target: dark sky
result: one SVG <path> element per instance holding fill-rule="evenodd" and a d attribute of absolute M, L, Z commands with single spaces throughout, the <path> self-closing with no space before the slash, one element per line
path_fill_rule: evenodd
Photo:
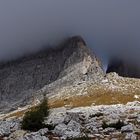
<path fill-rule="evenodd" d="M 0 0 L 0 60 L 7 59 L 12 59 L 27 53 L 38 50 L 42 46 L 46 44 L 52 44 L 56 43 L 66 37 L 74 35 L 81 35 L 86 41 L 89 47 L 92 47 L 94 51 L 103 61 L 105 64 L 112 57 L 122 58 L 127 61 L 135 64 L 140 67 L 140 62 L 139 64 L 140 56 L 140 0 L 58 0 Z"/>

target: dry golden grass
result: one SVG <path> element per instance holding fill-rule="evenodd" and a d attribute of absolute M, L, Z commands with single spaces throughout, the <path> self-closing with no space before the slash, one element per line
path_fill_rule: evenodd
<path fill-rule="evenodd" d="M 108 89 L 104 89 L 103 87 L 98 88 L 98 89 L 92 86 L 89 86 L 87 90 L 87 94 L 85 95 L 78 95 L 71 93 L 75 96 L 71 96 L 65 97 L 61 99 L 55 98 L 57 99 L 49 99 L 48 102 L 50 108 L 56 108 L 65 106 L 76 107 L 80 107 L 89 106 L 93 104 L 98 105 L 105 104 L 103 105 L 119 104 L 117 103 L 126 104 L 127 102 L 131 102 L 135 100 L 134 96 L 135 95 L 129 92 L 127 93 L 129 94 L 123 94 L 123 92 L 119 91 L 113 91 Z M 24 113 L 28 111 L 28 109 L 24 110 L 12 113 L 5 118 L 13 117 L 14 116 L 19 117 L 23 116 Z M 139 101 L 140 101 L 140 99 L 136 99 Z M 139 92 L 135 93 L 138 94 L 138 93 Z"/>
<path fill-rule="evenodd" d="M 126 104 L 127 102 L 131 102 L 135 100 L 134 95 L 135 94 L 123 94 L 123 93 L 119 91 L 115 91 L 99 89 L 95 89 L 89 88 L 87 92 L 88 93 L 87 95 L 83 95 L 82 97 L 82 95 L 78 96 L 70 97 L 69 98 L 67 97 L 63 99 L 53 99 L 49 100 L 49 104 L 51 108 L 55 108 L 64 106 L 65 105 L 71 105 L 72 107 L 89 106 L 93 104 L 98 105 L 104 104 L 105 105 L 117 104 L 119 103 Z M 140 99 L 137 100 L 140 101 Z"/>
<path fill-rule="evenodd" d="M 24 113 L 28 111 L 27 110 L 24 110 L 20 111 L 12 113 L 5 117 L 6 118 L 8 118 L 16 116 L 17 118 L 23 116 Z"/>

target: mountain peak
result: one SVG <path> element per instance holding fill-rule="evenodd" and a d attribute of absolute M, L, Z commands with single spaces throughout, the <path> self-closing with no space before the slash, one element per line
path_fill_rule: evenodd
<path fill-rule="evenodd" d="M 74 46 L 83 47 L 81 46 L 86 46 L 86 42 L 84 40 L 81 36 L 74 36 L 70 38 L 68 38 L 67 43 L 68 44 Z"/>
<path fill-rule="evenodd" d="M 82 37 L 80 36 L 73 36 L 75 37 L 68 38 L 64 44 L 63 54 L 67 54 L 67 58 L 64 65 L 64 70 L 63 77 L 65 72 L 65 75 L 67 75 L 72 72 L 72 73 L 76 71 L 77 71 L 77 74 L 72 74 L 75 76 L 81 74 L 88 75 L 89 73 L 92 74 L 96 75 L 99 69 L 99 73 L 102 73 L 102 69 L 99 61 L 96 56 L 92 51 L 86 44 L 86 43 Z M 81 78 L 81 75 L 80 76 Z"/>
<path fill-rule="evenodd" d="M 86 45 L 85 41 L 79 36 L 76 36 L 69 38 L 64 42 L 62 46 L 59 47 L 54 49 L 54 48 L 47 50 L 31 55 L 30 56 L 18 59 L 16 61 L 12 61 L 7 63 L 3 66 L 0 67 L 0 110 L 4 110 L 5 107 L 9 108 L 13 105 L 16 106 L 27 104 L 36 91 L 40 90 L 41 89 L 45 86 L 55 82 L 56 83 L 57 83 L 59 87 L 61 86 L 70 85 L 76 82 L 77 83 L 81 81 L 92 80 L 90 81 L 94 82 L 99 79 L 101 75 L 102 77 L 103 71 L 99 62 L 96 57 L 92 52 Z"/>

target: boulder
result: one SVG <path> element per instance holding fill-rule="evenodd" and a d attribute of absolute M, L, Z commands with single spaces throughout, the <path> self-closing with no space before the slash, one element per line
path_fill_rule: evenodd
<path fill-rule="evenodd" d="M 79 137 L 83 135 L 80 130 L 81 126 L 80 124 L 75 121 L 71 120 L 67 125 L 65 124 L 60 124 L 56 126 L 53 132 L 61 137 L 63 138 L 61 139 L 74 138 Z"/>
<path fill-rule="evenodd" d="M 7 136 L 11 135 L 9 134 L 19 129 L 20 127 L 19 121 L 17 120 L 6 120 L 4 121 L 0 121 L 0 137 Z"/>
<path fill-rule="evenodd" d="M 32 133 L 28 133 L 24 136 L 19 139 L 20 140 L 49 140 L 48 137 L 44 136 L 43 136 L 38 132 L 34 132 Z"/>
<path fill-rule="evenodd" d="M 133 132 L 134 130 L 134 126 L 132 124 L 128 124 L 128 125 L 122 127 L 121 130 L 122 134 L 124 132 L 128 133 L 126 132 Z"/>
<path fill-rule="evenodd" d="M 133 133 L 127 133 L 125 137 L 125 140 L 138 140 L 136 135 Z"/>
<path fill-rule="evenodd" d="M 18 130 L 16 131 L 11 134 L 10 135 L 8 138 L 10 140 L 17 140 L 23 137 L 27 132 L 23 130 Z"/>

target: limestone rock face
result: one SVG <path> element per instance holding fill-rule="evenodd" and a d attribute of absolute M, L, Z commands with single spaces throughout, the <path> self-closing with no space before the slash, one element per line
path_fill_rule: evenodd
<path fill-rule="evenodd" d="M 45 86 L 52 83 L 55 81 L 62 81 L 60 82 L 55 82 L 59 86 L 64 86 L 65 84 L 70 85 L 75 82 L 90 80 L 94 82 L 95 79 L 100 79 L 104 75 L 100 63 L 90 49 L 86 45 L 84 41 L 80 36 L 76 36 L 68 39 L 59 47 L 54 49 L 54 48 L 39 52 L 39 53 L 22 58 L 14 61 L 5 63 L 0 65 L 0 112 L 5 110 L 9 111 L 9 109 L 17 109 L 18 106 L 23 106 L 30 102 L 32 97 L 33 98 L 35 92 L 41 89 Z"/>
<path fill-rule="evenodd" d="M 72 52 L 71 53 L 68 58 L 69 59 L 66 59 L 63 69 L 60 73 L 59 78 L 66 76 L 68 77 L 68 80 L 73 82 L 77 79 L 78 80 L 86 80 L 86 78 L 89 79 L 91 78 L 92 80 L 98 77 L 98 73 L 99 75 L 103 75 L 103 71 L 101 67 L 100 63 L 97 59 L 96 57 L 90 49 L 90 48 L 87 47 L 86 44 L 82 38 L 78 36 L 79 37 L 75 37 L 71 38 L 67 41 L 65 45 L 68 50 L 64 51 L 64 53 L 68 52 Z"/>

